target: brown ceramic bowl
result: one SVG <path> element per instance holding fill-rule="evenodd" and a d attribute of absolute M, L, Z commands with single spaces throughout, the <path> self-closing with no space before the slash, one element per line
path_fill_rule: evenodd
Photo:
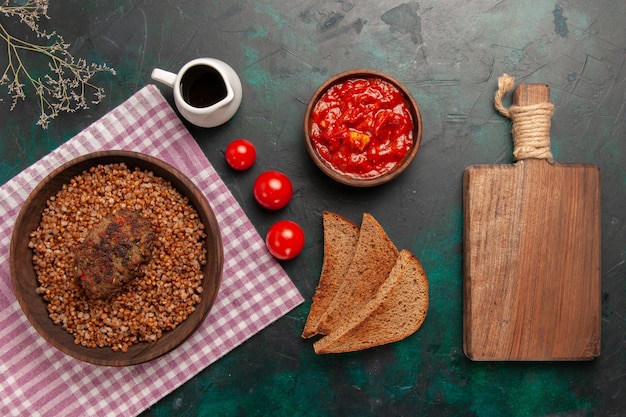
<path fill-rule="evenodd" d="M 66 354 L 89 363 L 111 366 L 124 366 L 142 363 L 156 358 L 172 350 L 192 334 L 206 317 L 214 302 L 221 282 L 223 262 L 223 247 L 217 221 L 209 204 L 200 190 L 182 173 L 168 164 L 151 156 L 129 151 L 102 151 L 79 157 L 63 165 L 51 173 L 34 189 L 25 202 L 17 218 L 11 239 L 10 268 L 14 291 L 23 311 L 35 329 L 52 345 Z M 89 348 L 74 344 L 74 337 L 52 321 L 48 316 L 47 303 L 35 292 L 39 285 L 32 261 L 33 252 L 28 246 L 30 233 L 37 228 L 48 199 L 59 191 L 63 184 L 69 183 L 70 179 L 94 165 L 125 162 L 129 169 L 138 168 L 151 171 L 156 175 L 170 182 L 196 209 L 205 227 L 206 237 L 207 262 L 203 269 L 204 276 L 202 284 L 204 291 L 195 311 L 173 330 L 165 332 L 161 338 L 153 342 L 140 342 L 129 347 L 127 352 L 113 351 L 111 347 Z"/>
<path fill-rule="evenodd" d="M 305 113 L 304 124 L 305 146 L 312 159 L 319 169 L 331 178 L 346 185 L 357 187 L 372 187 L 388 182 L 400 175 L 411 163 L 415 157 L 420 146 L 422 135 L 422 120 L 418 104 L 404 85 L 394 78 L 382 72 L 369 69 L 354 69 L 339 73 L 326 81 L 316 90 L 309 102 Z M 376 176 L 365 178 L 356 177 L 341 171 L 333 166 L 319 154 L 312 139 L 311 134 L 313 122 L 313 112 L 317 103 L 332 86 L 353 79 L 360 79 L 362 78 L 379 78 L 396 87 L 402 95 L 411 115 L 413 124 L 413 142 L 412 146 L 402 159 L 391 170 Z"/>

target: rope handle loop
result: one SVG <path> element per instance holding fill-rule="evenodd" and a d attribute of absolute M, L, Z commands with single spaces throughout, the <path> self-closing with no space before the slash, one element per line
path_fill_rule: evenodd
<path fill-rule="evenodd" d="M 512 132 L 514 144 L 513 155 L 516 161 L 527 159 L 546 159 L 551 162 L 554 160 L 550 148 L 550 134 L 551 120 L 554 110 L 554 105 L 548 102 L 530 105 L 519 105 L 513 104 L 508 109 L 504 107 L 502 100 L 505 95 L 515 87 L 515 78 L 507 74 L 498 77 L 498 88 L 494 100 L 495 107 L 502 115 L 512 120 Z"/>

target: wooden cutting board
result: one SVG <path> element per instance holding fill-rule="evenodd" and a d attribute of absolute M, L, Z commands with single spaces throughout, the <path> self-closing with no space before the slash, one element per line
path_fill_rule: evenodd
<path fill-rule="evenodd" d="M 520 361 L 573 360 L 589 360 L 600 355 L 601 309 L 601 290 L 600 173 L 598 168 L 590 164 L 558 164 L 545 159 L 526 158 L 509 165 L 479 165 L 467 167 L 463 176 L 464 210 L 464 349 L 468 358 L 479 361 L 498 360 Z M 549 102 L 549 86 L 531 84 L 518 86 L 513 95 L 512 105 L 531 109 Z M 513 118 L 515 136 L 515 123 L 523 123 Z M 548 150 L 549 146 L 549 121 L 548 117 Z"/>

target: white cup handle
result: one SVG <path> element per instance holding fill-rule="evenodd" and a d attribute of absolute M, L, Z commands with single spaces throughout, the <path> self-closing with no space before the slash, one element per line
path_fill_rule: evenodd
<path fill-rule="evenodd" d="M 172 88 L 174 85 L 177 75 L 177 74 L 166 71 L 156 68 L 151 72 L 151 78 L 156 81 L 160 82 Z"/>

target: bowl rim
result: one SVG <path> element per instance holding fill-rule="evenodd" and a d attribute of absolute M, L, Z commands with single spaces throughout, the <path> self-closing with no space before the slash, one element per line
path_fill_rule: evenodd
<path fill-rule="evenodd" d="M 329 78 L 316 89 L 308 103 L 305 111 L 304 126 L 305 147 L 316 166 L 325 174 L 331 178 L 343 184 L 356 187 L 373 187 L 389 182 L 404 172 L 414 159 L 421 145 L 423 126 L 421 113 L 418 103 L 405 85 L 393 76 L 378 70 L 366 68 L 357 68 L 340 72 Z M 310 128 L 312 121 L 312 113 L 321 96 L 332 86 L 347 79 L 353 78 L 380 78 L 396 87 L 402 94 L 409 105 L 413 121 L 413 145 L 410 150 L 398 164 L 390 171 L 372 178 L 354 178 L 343 173 L 334 168 L 320 156 L 312 142 L 310 135 Z"/>
<path fill-rule="evenodd" d="M 221 285 L 224 260 L 224 252 L 220 228 L 212 208 L 203 193 L 186 175 L 170 164 L 158 158 L 138 152 L 123 150 L 108 150 L 89 153 L 66 162 L 50 172 L 41 182 L 35 186 L 23 203 L 15 222 L 10 244 L 9 264 L 13 290 L 23 312 L 32 326 L 48 343 L 64 353 L 82 361 L 98 365 L 111 366 L 124 366 L 135 365 L 155 359 L 169 352 L 181 344 L 194 333 L 206 318 L 214 304 Z M 138 167 L 143 170 L 147 170 L 166 180 L 184 196 L 193 205 L 204 225 L 206 237 L 204 241 L 207 252 L 207 263 L 203 268 L 203 292 L 200 301 L 193 312 L 173 330 L 164 332 L 162 337 L 152 343 L 144 341 L 131 345 L 127 352 L 113 351 L 111 347 L 90 348 L 74 344 L 74 337 L 60 326 L 55 324 L 47 315 L 47 302 L 34 291 L 38 286 L 37 276 L 31 262 L 17 264 L 16 255 L 25 259 L 29 252 L 32 258 L 32 251 L 27 245 L 29 233 L 40 224 L 42 210 L 49 198 L 57 193 L 63 185 L 86 169 L 96 165 L 125 162 L 129 170 Z M 46 312 L 44 321 L 42 317 L 42 309 Z"/>

